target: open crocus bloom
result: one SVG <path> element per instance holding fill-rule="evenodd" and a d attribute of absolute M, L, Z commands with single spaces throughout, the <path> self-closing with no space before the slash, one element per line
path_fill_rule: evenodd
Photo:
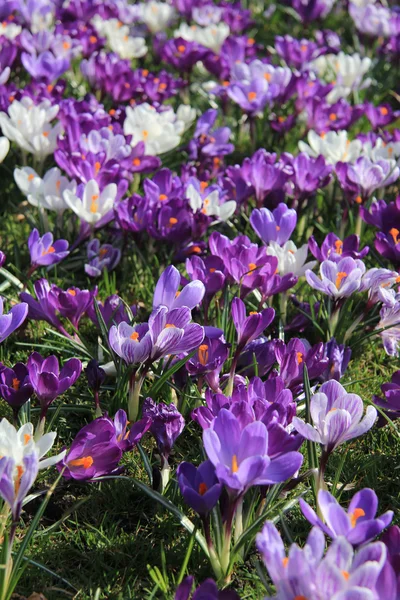
<path fill-rule="evenodd" d="M 367 407 L 366 414 L 363 418 L 363 401 L 358 395 L 347 393 L 344 387 L 333 379 L 323 384 L 318 393 L 312 396 L 310 409 L 313 425 L 306 423 L 297 417 L 293 417 L 293 425 L 304 438 L 319 443 L 324 446 L 325 452 L 330 452 L 340 445 L 367 432 L 373 425 L 377 416 L 377 410 L 371 406 Z"/>
<path fill-rule="evenodd" d="M 326 260 L 321 263 L 320 270 L 321 279 L 318 278 L 316 274 L 309 270 L 305 273 L 307 281 L 311 287 L 320 291 L 336 299 L 341 298 L 349 297 L 361 287 L 362 277 L 365 272 L 365 264 L 360 260 L 347 257 L 337 262 Z"/>
<path fill-rule="evenodd" d="M 108 185 L 100 192 L 98 184 L 95 180 L 90 180 L 84 187 L 82 200 L 76 196 L 71 190 L 65 190 L 63 196 L 66 203 L 82 220 L 90 224 L 95 224 L 113 208 L 115 199 L 117 194 L 117 186 L 113 183 Z"/>
<path fill-rule="evenodd" d="M 391 522 L 393 518 L 393 511 L 388 511 L 379 517 L 375 516 L 377 511 L 378 499 L 373 489 L 365 488 L 354 495 L 351 501 L 347 512 L 328 491 L 320 490 L 318 496 L 318 504 L 323 520 L 317 516 L 315 512 L 304 500 L 300 498 L 300 507 L 306 519 L 313 525 L 318 527 L 333 539 L 343 535 L 352 545 L 356 546 L 369 542 L 383 531 Z"/>

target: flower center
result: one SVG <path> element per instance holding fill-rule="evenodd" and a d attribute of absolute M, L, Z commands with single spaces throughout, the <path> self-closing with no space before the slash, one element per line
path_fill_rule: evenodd
<path fill-rule="evenodd" d="M 24 470 L 22 466 L 17 466 L 17 475 L 15 481 L 14 487 L 15 491 L 15 494 L 18 494 L 21 482 L 21 479 L 24 473 Z"/>
<path fill-rule="evenodd" d="M 167 195 L 163 194 L 162 194 L 159 195 L 159 200 L 162 201 L 168 200 L 166 199 L 168 198 Z"/>
<path fill-rule="evenodd" d="M 20 386 L 20 380 L 17 378 L 13 378 L 12 383 L 12 388 L 16 391 L 18 391 Z"/>
<path fill-rule="evenodd" d="M 387 116 L 389 111 L 388 110 L 386 107 L 380 107 L 380 109 L 379 109 L 382 116 Z"/>
<path fill-rule="evenodd" d="M 208 491 L 208 487 L 207 486 L 204 482 L 202 482 L 199 484 L 198 491 L 201 496 L 202 496 Z"/>
<path fill-rule="evenodd" d="M 343 577 L 346 581 L 349 579 L 350 575 L 348 571 L 343 570 L 342 572 L 341 570 L 341 573 Z"/>
<path fill-rule="evenodd" d="M 99 173 L 101 166 L 100 162 L 96 161 L 94 165 L 95 171 L 95 175 L 97 175 Z"/>
<path fill-rule="evenodd" d="M 282 565 L 285 567 L 287 567 L 288 561 L 289 563 L 289 559 L 288 557 L 284 557 L 282 560 Z"/>
<path fill-rule="evenodd" d="M 83 457 L 79 459 L 76 459 L 69 461 L 68 465 L 75 467 L 81 467 L 81 466 L 85 469 L 87 469 L 91 467 L 93 463 L 93 458 L 89 455 L 90 456 Z"/>
<path fill-rule="evenodd" d="M 338 272 L 336 277 L 336 281 L 335 284 L 337 289 L 340 289 L 341 284 L 343 279 L 347 277 L 348 274 L 345 272 Z"/>
<path fill-rule="evenodd" d="M 170 217 L 172 218 L 169 218 L 169 223 L 171 226 L 176 224 L 178 223 L 178 219 L 174 217 Z"/>
<path fill-rule="evenodd" d="M 165 325 L 165 328 L 176 328 L 176 325 L 168 323 Z"/>
<path fill-rule="evenodd" d="M 252 91 L 248 93 L 248 99 L 251 101 L 255 100 L 257 96 L 256 92 Z"/>
<path fill-rule="evenodd" d="M 198 354 L 199 360 L 199 361 L 203 366 L 207 364 L 209 355 L 208 350 L 209 346 L 207 344 L 203 344 L 199 346 Z"/>
<path fill-rule="evenodd" d="M 254 263 L 249 263 L 248 265 L 249 271 L 250 273 L 254 271 L 255 269 L 256 271 L 257 265 Z"/>
<path fill-rule="evenodd" d="M 142 137 L 145 139 L 147 139 L 148 135 L 148 131 L 147 130 L 143 130 L 142 133 Z"/>
<path fill-rule="evenodd" d="M 97 194 L 93 194 L 91 199 L 90 212 L 92 213 L 96 213 L 98 210 L 98 203 L 97 201 L 99 197 Z"/>
<path fill-rule="evenodd" d="M 76 291 L 72 289 L 70 289 L 66 291 L 72 296 L 75 297 L 76 295 Z"/>
<path fill-rule="evenodd" d="M 337 115 L 334 113 L 330 113 L 329 118 L 329 120 L 333 122 L 337 120 Z"/>
<path fill-rule="evenodd" d="M 334 244 L 336 253 L 341 255 L 343 250 L 343 242 L 340 240 L 336 240 Z"/>
<path fill-rule="evenodd" d="M 351 526 L 354 528 L 356 526 L 358 518 L 365 516 L 365 511 L 361 508 L 355 508 L 353 512 L 349 513 L 350 520 L 351 522 Z"/>
<path fill-rule="evenodd" d="M 391 229 L 390 229 L 389 233 L 392 237 L 395 243 L 397 244 L 398 242 L 398 237 L 400 232 L 399 231 L 397 228 L 393 228 Z"/>
<path fill-rule="evenodd" d="M 139 333 L 135 331 L 136 332 L 134 332 L 130 335 L 130 339 L 132 339 L 134 341 L 138 342 L 139 340 Z"/>
<path fill-rule="evenodd" d="M 232 473 L 237 473 L 238 471 L 238 466 L 237 457 L 235 453 L 232 457 L 231 465 L 231 469 Z"/>
<path fill-rule="evenodd" d="M 184 53 L 185 51 L 185 46 L 183 45 L 179 45 L 178 48 L 177 48 L 180 53 Z"/>
<path fill-rule="evenodd" d="M 42 253 L 42 256 L 44 256 L 48 254 L 54 253 L 55 252 L 55 248 L 52 246 L 50 246 L 46 251 L 45 249 Z"/>
<path fill-rule="evenodd" d="M 296 352 L 297 362 L 299 364 L 301 364 L 303 361 L 303 353 L 301 352 Z"/>
<path fill-rule="evenodd" d="M 24 445 L 27 445 L 32 438 L 33 437 L 29 434 L 24 434 Z"/>
<path fill-rule="evenodd" d="M 138 167 L 139 165 L 140 167 L 141 162 L 142 161 L 138 158 L 134 158 L 132 162 L 133 165 Z"/>

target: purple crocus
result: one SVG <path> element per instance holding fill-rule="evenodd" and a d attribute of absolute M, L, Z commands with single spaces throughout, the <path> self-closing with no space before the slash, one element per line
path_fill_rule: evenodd
<path fill-rule="evenodd" d="M 68 319 L 77 330 L 78 328 L 80 319 L 92 304 L 95 296 L 97 295 L 97 286 L 92 290 L 82 290 L 73 286 L 64 291 L 56 285 L 52 285 L 49 293 L 50 301 L 55 309 L 64 317 Z"/>
<path fill-rule="evenodd" d="M 272 98 L 270 86 L 265 78 L 258 77 L 249 82 L 243 81 L 237 81 L 228 86 L 227 91 L 229 98 L 239 105 L 242 110 L 252 116 L 263 111 L 267 104 Z"/>
<path fill-rule="evenodd" d="M 384 529 L 390 525 L 394 515 L 393 511 L 388 511 L 379 517 L 376 517 L 378 502 L 376 493 L 372 489 L 366 488 L 356 493 L 353 497 L 346 511 L 328 491 L 320 490 L 318 494 L 318 505 L 322 520 L 316 513 L 304 500 L 300 498 L 300 507 L 304 516 L 313 526 L 317 526 L 327 535 L 334 539 L 340 536 L 345 536 L 348 542 L 354 546 L 358 546 L 369 542 L 379 535 Z"/>
<path fill-rule="evenodd" d="M 214 467 L 210 461 L 204 461 L 197 469 L 193 464 L 186 462 L 181 463 L 177 470 L 178 483 L 183 497 L 187 505 L 194 510 L 200 515 L 207 515 L 210 511 L 217 503 L 222 491 L 222 486 L 219 482 L 216 476 Z"/>
<path fill-rule="evenodd" d="M 144 362 L 149 358 L 152 346 L 152 342 L 147 323 L 138 324 L 131 326 L 127 323 L 123 321 L 117 325 L 113 325 L 109 332 L 109 341 L 110 345 L 116 354 L 122 358 L 128 364 L 138 364 Z"/>
<path fill-rule="evenodd" d="M 53 235 L 49 232 L 42 237 L 41 238 L 37 229 L 33 229 L 28 239 L 28 246 L 31 258 L 31 271 L 40 266 L 47 266 L 58 263 L 64 259 L 69 253 L 68 249 L 69 245 L 67 241 L 62 239 L 61 240 L 53 241 Z"/>
<path fill-rule="evenodd" d="M 111 271 L 117 266 L 121 258 L 121 251 L 110 244 L 105 244 L 101 245 L 99 239 L 92 239 L 87 246 L 87 257 L 89 262 L 85 266 L 85 272 L 91 277 L 99 277 L 104 269 Z"/>
<path fill-rule="evenodd" d="M 143 407 L 143 417 L 151 419 L 150 431 L 155 438 L 162 460 L 162 466 L 168 465 L 168 460 L 173 446 L 176 440 L 182 432 L 185 426 L 185 420 L 174 404 L 166 404 L 162 402 L 157 404 L 150 398 L 146 398 Z"/>
<path fill-rule="evenodd" d="M 96 300 L 98 308 L 108 329 L 113 324 L 118 324 L 122 322 L 129 322 L 130 318 L 127 312 L 126 306 L 121 298 L 117 294 L 112 294 L 105 299 L 104 304 Z M 86 308 L 86 313 L 95 325 L 99 326 L 97 315 L 94 306 L 94 302 Z M 131 306 L 130 308 L 133 315 L 136 315 L 137 311 L 137 306 Z"/>
<path fill-rule="evenodd" d="M 275 313 L 274 309 L 270 308 L 265 309 L 260 312 L 253 312 L 246 318 L 246 310 L 244 302 L 238 298 L 234 298 L 231 305 L 232 317 L 238 336 L 237 352 L 241 351 L 247 344 L 259 337 L 262 333 L 271 323 L 275 317 Z"/>
<path fill-rule="evenodd" d="M 75 358 L 68 359 L 60 371 L 58 360 L 54 355 L 44 358 L 39 353 L 35 352 L 30 355 L 27 363 L 27 367 L 31 383 L 41 405 L 41 419 L 45 418 L 48 408 L 57 396 L 61 395 L 67 391 L 76 381 L 81 374 L 82 366 L 81 361 Z"/>
<path fill-rule="evenodd" d="M 324 355 L 329 361 L 325 371 L 324 371 L 320 377 L 320 381 L 326 381 L 332 379 L 339 381 L 347 369 L 352 353 L 352 351 L 350 347 L 343 344 L 338 344 L 334 337 L 324 345 Z"/>
<path fill-rule="evenodd" d="M 82 428 L 73 440 L 72 444 L 63 461 L 58 467 L 60 471 L 64 468 L 63 475 L 66 479 L 84 480 L 93 479 L 104 475 L 108 475 L 115 471 L 122 456 L 122 450 L 117 440 L 117 435 L 115 426 L 111 419 L 104 417 L 99 417 Z"/>
<path fill-rule="evenodd" d="M 295 210 L 288 208 L 285 204 L 281 203 L 272 212 L 266 208 L 256 209 L 252 211 L 250 218 L 250 222 L 254 230 L 264 243 L 268 245 L 270 241 L 276 242 L 281 246 L 285 244 L 290 238 L 296 226 L 297 220 L 297 214 Z"/>
<path fill-rule="evenodd" d="M 211 424 L 203 433 L 203 443 L 208 457 L 216 469 L 216 474 L 220 482 L 225 485 L 232 496 L 238 496 L 244 494 L 252 485 L 272 485 L 286 480 L 294 475 L 301 466 L 303 458 L 299 452 L 288 452 L 275 458 L 269 458 L 268 453 L 268 431 L 266 426 L 260 421 L 253 422 L 242 428 L 240 420 L 230 411 L 223 407 Z"/>
<path fill-rule="evenodd" d="M 336 300 L 348 297 L 350 296 L 361 288 L 362 277 L 365 272 L 365 264 L 360 260 L 347 257 L 342 259 L 337 263 L 330 260 L 323 261 L 320 266 L 320 278 L 310 270 L 306 270 L 305 274 L 308 284 L 313 288 L 331 297 Z"/>
<path fill-rule="evenodd" d="M 191 309 L 195 308 L 202 300 L 205 292 L 204 284 L 198 280 L 191 281 L 179 292 L 178 290 L 181 283 L 181 276 L 178 270 L 172 265 L 164 270 L 156 285 L 153 298 L 153 308 L 156 309 L 161 306 L 167 307 L 170 310 L 182 307 L 187 307 Z"/>
<path fill-rule="evenodd" d="M 379 397 L 374 395 L 373 399 L 374 403 L 385 411 L 390 416 L 391 420 L 400 417 L 400 369 L 399 371 L 394 372 L 390 382 L 381 385 L 381 390 L 384 396 L 384 398 Z M 386 424 L 386 420 L 384 420 L 383 424 Z"/>
<path fill-rule="evenodd" d="M 214 391 L 219 391 L 219 375 L 229 354 L 229 347 L 225 342 L 218 338 L 213 338 L 205 337 L 194 355 L 186 364 L 186 368 L 190 375 L 195 375 L 199 376 L 203 375 L 206 382 Z"/>
<path fill-rule="evenodd" d="M 125 452 L 133 449 L 141 439 L 145 433 L 149 430 L 152 422 L 151 418 L 147 417 L 135 422 L 128 430 L 129 422 L 125 411 L 121 409 L 115 414 L 114 421 L 117 442 L 120 448 Z"/>
<path fill-rule="evenodd" d="M 326 164 L 324 157 L 321 155 L 316 158 L 311 157 L 304 153 L 300 153 L 290 162 L 293 169 L 293 173 L 289 187 L 292 187 L 294 197 L 300 205 L 305 200 L 316 193 L 317 190 L 326 186 L 331 180 L 331 174 L 333 169 L 332 165 Z"/>
<path fill-rule="evenodd" d="M 20 327 L 25 320 L 28 314 L 28 303 L 23 302 L 12 307 L 7 314 L 3 314 L 4 306 L 4 302 L 2 297 L 0 297 L 0 343 L 2 342 L 18 328 Z"/>
<path fill-rule="evenodd" d="M 187 576 L 178 587 L 173 600 L 240 600 L 238 594 L 232 590 L 228 590 L 218 591 L 218 588 L 214 580 L 210 579 L 205 580 L 194 592 L 193 595 L 191 594 L 193 586 L 194 580 L 193 576 Z"/>
<path fill-rule="evenodd" d="M 293 417 L 293 425 L 304 438 L 322 445 L 327 454 L 331 453 L 334 449 L 345 442 L 360 436 L 370 430 L 374 424 L 378 413 L 374 407 L 368 406 L 363 418 L 363 401 L 357 394 L 348 394 L 341 384 L 333 379 L 321 385 L 318 393 L 312 395 L 310 408 L 312 423 L 306 423 L 298 417 Z"/>
<path fill-rule="evenodd" d="M 66 56 L 55 56 L 49 49 L 37 55 L 34 53 L 30 54 L 23 52 L 21 56 L 21 62 L 30 75 L 35 79 L 39 80 L 43 80 L 47 83 L 50 83 L 57 79 L 70 68 L 70 59 Z"/>
<path fill-rule="evenodd" d="M 310 345 L 308 341 L 304 339 L 292 338 L 287 345 L 281 340 L 277 340 L 274 347 L 276 358 L 280 368 L 280 375 L 284 381 L 286 386 L 292 390 L 296 391 L 300 391 L 303 381 L 303 376 L 304 364 L 306 365 L 310 380 L 319 378 L 328 366 L 328 359 L 324 356 L 324 343 L 318 343 L 313 346 Z"/>
<path fill-rule="evenodd" d="M 338 162 L 335 168 L 339 182 L 344 191 L 354 198 L 360 198 L 361 202 L 366 201 L 377 189 L 391 185 L 399 178 L 400 170 L 394 161 L 384 159 L 373 162 L 367 157 L 359 157 L 354 164 Z"/>
<path fill-rule="evenodd" d="M 204 337 L 204 328 L 196 323 L 191 323 L 191 310 L 186 306 L 170 310 L 165 306 L 160 305 L 149 317 L 149 332 L 152 344 L 151 355 L 152 360 L 155 361 L 166 356 L 183 352 L 189 352 L 201 344 Z"/>
<path fill-rule="evenodd" d="M 25 404 L 33 394 L 33 388 L 30 379 L 27 367 L 22 363 L 17 363 L 14 367 L 10 368 L 6 367 L 0 363 L 0 395 L 12 408 L 15 414 L 17 414 L 21 406 Z"/>
<path fill-rule="evenodd" d="M 350 257 L 354 259 L 362 259 L 369 253 L 369 247 L 367 246 L 361 250 L 359 249 L 360 241 L 359 236 L 353 234 L 342 240 L 335 234 L 331 232 L 327 235 L 319 248 L 314 236 L 311 236 L 308 243 L 310 251 L 317 260 L 321 262 L 328 259 L 337 263 L 343 258 Z"/>
<path fill-rule="evenodd" d="M 22 292 L 20 295 L 20 299 L 24 301 L 29 308 L 29 318 L 35 320 L 43 320 L 52 325 L 62 333 L 68 337 L 70 337 L 62 325 L 57 315 L 57 311 L 52 302 L 52 298 L 50 294 L 51 288 L 52 287 L 46 279 L 40 279 L 34 283 L 34 288 L 37 300 L 30 294 L 26 292 Z"/>
<path fill-rule="evenodd" d="M 380 542 L 371 543 L 364 546 L 355 553 L 350 543 L 342 535 L 334 540 L 324 555 L 325 545 L 324 535 L 319 529 L 314 527 L 309 534 L 304 548 L 300 548 L 297 544 L 291 544 L 287 557 L 283 542 L 277 528 L 271 521 L 267 521 L 262 530 L 256 537 L 256 544 L 277 591 L 277 595 L 269 598 L 272 600 L 303 600 L 308 599 L 351 600 L 374 600 L 393 597 L 387 588 L 388 596 L 378 596 L 375 587 L 386 560 L 386 549 L 384 544 Z"/>

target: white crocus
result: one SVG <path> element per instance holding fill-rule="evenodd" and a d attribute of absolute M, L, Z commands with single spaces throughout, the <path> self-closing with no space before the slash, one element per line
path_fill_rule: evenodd
<path fill-rule="evenodd" d="M 196 119 L 196 109 L 195 109 L 188 105 L 181 104 L 178 108 L 176 112 L 176 116 L 178 120 L 184 122 L 184 131 L 188 130 Z"/>
<path fill-rule="evenodd" d="M 42 160 L 47 156 L 53 153 L 56 147 L 58 135 L 62 132 L 60 122 L 53 127 L 49 124 L 56 118 L 59 109 L 58 105 L 52 106 L 49 100 L 43 100 L 40 104 L 35 105 L 32 99 L 26 96 L 19 101 L 15 99 L 8 109 L 8 114 L 4 112 L 0 112 L 0 126 L 4 134 L 10 141 L 14 141 L 21 149 L 32 154 L 37 158 Z"/>
<path fill-rule="evenodd" d="M 23 462 L 25 457 L 35 453 L 39 461 L 39 469 L 43 469 L 58 463 L 65 456 L 66 450 L 55 456 L 41 460 L 44 455 L 52 448 L 56 437 L 56 432 L 50 432 L 43 435 L 40 439 L 35 441 L 34 436 L 34 429 L 32 423 L 27 423 L 17 430 L 7 419 L 3 418 L 0 422 L 0 457 L 12 458 L 15 464 L 16 469 L 23 468 L 24 464 Z"/>
<path fill-rule="evenodd" d="M 171 23 L 175 15 L 175 11 L 173 7 L 167 3 L 151 0 L 151 1 L 140 5 L 140 20 L 146 24 L 151 33 L 157 33 L 165 30 Z"/>
<path fill-rule="evenodd" d="M 158 155 L 169 151 L 178 146 L 187 124 L 177 116 L 171 107 L 169 107 L 161 112 L 157 112 L 155 108 L 147 103 L 143 103 L 135 107 L 127 107 L 126 112 L 126 116 L 123 127 L 125 135 L 132 135 L 131 145 L 135 146 L 142 141 L 145 145 L 145 154 L 150 155 Z"/>
<path fill-rule="evenodd" d="M 215 53 L 219 52 L 224 42 L 230 34 L 229 26 L 225 23 L 221 22 L 221 23 L 210 25 L 206 27 L 202 27 L 194 25 L 192 26 L 182 23 L 178 29 L 174 33 L 174 37 L 181 37 L 186 40 L 196 42 L 207 48 L 211 49 Z"/>
<path fill-rule="evenodd" d="M 32 206 L 39 207 L 62 214 L 68 206 L 63 196 L 64 191 L 68 190 L 75 195 L 76 183 L 75 181 L 70 182 L 67 178 L 62 175 L 60 170 L 56 167 L 48 170 L 42 178 L 30 167 L 24 167 L 20 169 L 16 168 L 14 171 L 14 178 L 19 188 L 27 197 L 28 201 Z"/>
<path fill-rule="evenodd" d="M 347 137 L 347 131 L 343 130 L 338 132 L 330 131 L 325 134 L 318 135 L 315 131 L 311 130 L 308 134 L 308 144 L 302 141 L 299 142 L 299 150 L 313 157 L 324 156 L 327 163 L 334 165 L 338 162 L 353 162 L 362 154 L 362 142 L 358 140 L 349 141 Z"/>
<path fill-rule="evenodd" d="M 2 163 L 6 157 L 9 151 L 10 147 L 10 141 L 5 137 L 0 137 L 0 163 Z"/>
<path fill-rule="evenodd" d="M 191 208 L 195 213 L 199 211 L 208 216 L 217 218 L 218 220 L 225 221 L 229 219 L 234 213 L 236 209 L 236 201 L 228 201 L 221 204 L 218 190 L 214 190 L 202 197 L 201 195 L 192 184 L 189 184 L 186 193 Z"/>
<path fill-rule="evenodd" d="M 92 21 L 92 23 L 100 35 L 106 37 L 111 50 L 117 54 L 123 59 L 129 59 L 142 57 L 148 52 L 144 37 L 135 37 L 131 36 L 129 26 L 125 25 L 120 21 L 116 19 L 103 20 L 98 14 Z"/>
<path fill-rule="evenodd" d="M 315 70 L 318 76 L 333 84 L 334 86 L 327 96 L 327 101 L 332 104 L 341 98 L 345 98 L 349 96 L 351 92 L 357 91 L 371 86 L 371 78 L 364 79 L 364 77 L 371 67 L 372 62 L 370 58 L 366 57 L 363 58 L 357 53 L 350 56 L 341 51 L 338 55 L 330 54 L 319 57 L 312 62 L 310 66 Z"/>
<path fill-rule="evenodd" d="M 4 22 L 0 22 L 0 37 L 4 36 L 6 38 L 12 40 L 18 36 L 21 32 L 22 31 L 22 27 L 11 22 L 3 21 Z"/>
<path fill-rule="evenodd" d="M 308 244 L 305 244 L 299 248 L 291 241 L 286 242 L 282 248 L 278 243 L 271 241 L 267 248 L 267 254 L 276 257 L 278 260 L 278 273 L 282 276 L 291 273 L 297 277 L 303 276 L 306 270 L 313 269 L 317 262 L 318 261 L 313 261 L 306 263 L 308 252 Z"/>
<path fill-rule="evenodd" d="M 117 194 L 117 186 L 113 183 L 106 186 L 101 193 L 96 180 L 90 180 L 85 186 L 82 200 L 73 192 L 69 190 L 65 190 L 63 194 L 64 199 L 69 208 L 75 212 L 82 220 L 90 224 L 95 224 L 113 208 L 115 199 Z"/>
<path fill-rule="evenodd" d="M 400 157 L 400 142 L 385 142 L 382 138 L 378 138 L 373 146 L 370 141 L 363 143 L 363 154 L 375 162 L 381 160 L 398 160 Z"/>

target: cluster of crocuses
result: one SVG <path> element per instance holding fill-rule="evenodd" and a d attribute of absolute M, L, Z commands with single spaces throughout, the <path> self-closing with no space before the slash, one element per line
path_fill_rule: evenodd
<path fill-rule="evenodd" d="M 327 490 L 332 454 L 346 443 L 400 417 L 400 370 L 365 404 L 340 381 L 359 351 L 377 338 L 390 359 L 400 352 L 400 134 L 395 89 L 400 53 L 400 11 L 381 1 L 286 0 L 282 5 L 211 0 L 66 0 L 5 0 L 0 3 L 0 167 L 4 176 L 4 219 L 8 219 L 0 259 L 0 343 L 4 344 L 0 366 L 0 397 L 10 406 L 14 425 L 4 418 L 0 423 L 0 494 L 7 505 L 0 526 L 0 539 L 10 525 L 5 563 L 11 565 L 13 544 L 21 512 L 40 470 L 56 464 L 61 478 L 84 481 L 126 477 L 177 515 L 184 505 L 187 515 L 180 521 L 200 544 L 217 582 L 207 579 L 193 594 L 194 577 L 182 578 L 175 600 L 237 598 L 237 592 L 217 589 L 228 585 L 238 562 L 243 562 L 257 544 L 279 600 L 392 600 L 399 597 L 400 531 L 391 525 L 391 510 L 376 518 L 378 497 L 370 488 L 356 492 L 346 511 L 339 503 L 337 485 Z M 84 387 L 91 389 L 94 401 L 72 442 L 52 458 L 43 458 L 54 444 L 59 414 L 85 402 Z M 297 503 L 313 527 L 304 547 L 292 545 L 287 556 L 275 523 Z M 198 439 L 198 461 L 187 462 L 180 446 L 188 424 Z M 142 462 L 151 485 L 132 479 L 125 453 Z M 51 341 L 17 361 L 11 356 L 42 336 Z M 12 595 L 7 583 L 18 581 L 9 566 L 0 586 L 0 600 Z M 21 247 L 7 235 L 18 222 Z M 308 489 L 313 490 L 313 507 L 299 497 Z M 135 291 L 125 289 L 126 273 L 133 274 Z M 333 540 L 326 552 L 324 534 Z"/>

